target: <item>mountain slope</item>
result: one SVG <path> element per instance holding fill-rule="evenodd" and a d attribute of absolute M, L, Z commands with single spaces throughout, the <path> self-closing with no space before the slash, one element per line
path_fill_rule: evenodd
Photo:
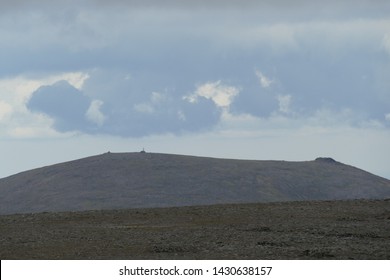
<path fill-rule="evenodd" d="M 390 181 L 353 167 L 325 158 L 304 162 L 266 161 L 222 159 L 188 156 L 150 153 L 107 153 L 86 158 L 23 172 L 0 180 L 0 214 L 52 211 L 78 211 L 82 210 L 199 205 L 230 203 L 311 200 L 331 200 L 365 198 L 390 198 Z"/>

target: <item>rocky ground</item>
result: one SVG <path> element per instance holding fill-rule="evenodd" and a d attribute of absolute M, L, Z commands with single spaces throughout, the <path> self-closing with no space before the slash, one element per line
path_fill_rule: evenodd
<path fill-rule="evenodd" d="M 0 216 L 0 259 L 7 259 L 390 259 L 390 200 L 354 200 L 350 201 L 295 202 L 201 206 L 171 208 L 49 213 Z"/>

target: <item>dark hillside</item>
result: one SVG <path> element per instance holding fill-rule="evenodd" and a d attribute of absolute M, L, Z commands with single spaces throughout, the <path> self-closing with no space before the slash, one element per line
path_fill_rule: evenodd
<path fill-rule="evenodd" d="M 313 161 L 301 162 L 243 160 L 224 159 L 153 153 L 107 153 L 100 155 L 54 165 L 20 173 L 0 180 L 0 214 L 23 213 L 51 211 L 77 211 L 88 210 L 180 206 L 282 201 L 363 199 L 381 199 L 390 197 L 390 181 L 353 167 L 325 158 L 319 158 Z"/>

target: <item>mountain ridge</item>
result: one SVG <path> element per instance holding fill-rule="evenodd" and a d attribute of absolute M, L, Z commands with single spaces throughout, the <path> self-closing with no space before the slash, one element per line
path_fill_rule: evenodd
<path fill-rule="evenodd" d="M 0 179 L 0 214 L 40 212 L 75 211 L 109 209 L 142 208 L 240 203 L 284 201 L 366 199 L 380 199 L 390 197 L 390 181 L 352 166 L 346 165 L 329 158 L 319 158 L 315 160 L 298 162 L 271 160 L 242 160 L 155 153 L 108 153 L 88 157 L 26 171 Z"/>

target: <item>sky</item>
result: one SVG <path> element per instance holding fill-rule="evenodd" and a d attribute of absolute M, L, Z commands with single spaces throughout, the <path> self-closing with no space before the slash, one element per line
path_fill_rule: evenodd
<path fill-rule="evenodd" d="M 52 1 L 0 0 L 0 178 L 33 168 L 107 152 L 124 152 L 145 151 L 241 159 L 304 161 L 327 156 L 390 179 L 390 1 L 350 1 L 267 0 L 263 1 L 203 0 L 198 1 L 160 0 L 128 1 L 120 0 Z"/>

